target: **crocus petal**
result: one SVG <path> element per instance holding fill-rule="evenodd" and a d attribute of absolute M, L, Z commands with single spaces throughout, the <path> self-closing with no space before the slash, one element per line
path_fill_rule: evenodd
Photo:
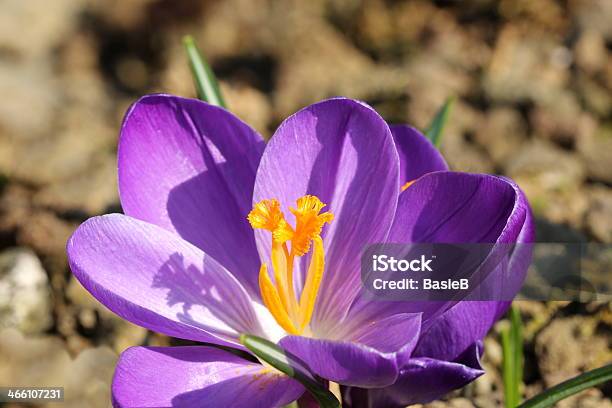
<path fill-rule="evenodd" d="M 213 257 L 243 281 L 253 294 L 257 294 L 257 272 L 259 267 L 253 233 L 245 218 L 250 210 L 255 173 L 265 143 L 259 134 L 228 111 L 196 100 L 166 95 L 150 95 L 142 98 L 131 107 L 126 116 L 121 131 L 118 156 L 120 199 L 125 214 L 157 225 L 175 232 Z"/>
<path fill-rule="evenodd" d="M 383 389 L 369 390 L 351 390 L 350 393 L 355 402 L 350 408 L 373 408 L 378 407 L 395 408 L 420 403 L 426 403 L 439 398 L 451 391 L 462 387 L 484 374 L 479 361 L 479 356 L 481 352 L 481 344 L 473 344 L 456 362 L 443 361 L 429 358 L 412 358 L 407 365 L 401 369 L 397 381 L 391 386 Z M 368 404 L 359 403 L 358 398 L 363 401 L 368 401 Z M 363 392 L 370 393 L 364 398 Z"/>
<path fill-rule="evenodd" d="M 344 340 L 334 339 L 319 339 L 296 336 L 288 336 L 281 340 L 280 345 L 303 361 L 313 372 L 326 379 L 345 385 L 350 385 L 362 387 L 382 387 L 392 384 L 395 380 L 398 373 L 396 359 L 401 354 L 406 360 L 411 354 L 419 337 L 420 323 L 420 315 L 402 314 L 374 322 L 345 334 Z M 343 336 L 339 331 L 338 336 Z"/>
<path fill-rule="evenodd" d="M 426 357 L 448 361 L 452 361 L 459 357 L 462 353 L 476 342 L 482 340 L 497 319 L 497 309 L 499 301 L 460 301 L 436 319 L 422 335 L 418 345 L 413 355 L 417 357 Z"/>
<path fill-rule="evenodd" d="M 304 391 L 303 387 L 296 381 L 280 373 L 243 359 L 231 353 L 214 347 L 189 346 L 187 347 L 133 347 L 123 352 L 117 365 L 112 384 L 113 406 L 123 408 L 166 407 L 205 407 L 266 408 L 283 406 L 297 399 Z"/>
<path fill-rule="evenodd" d="M 403 313 L 369 322 L 366 326 L 353 328 L 349 326 L 345 332 L 337 336 L 335 340 L 345 339 L 349 339 L 353 342 L 357 342 L 369 346 L 386 353 L 398 352 L 400 350 L 406 355 L 410 355 L 415 346 L 419 337 L 421 321 L 421 314 L 416 313 L 412 314 Z"/>
<path fill-rule="evenodd" d="M 387 238 L 388 242 L 407 243 L 510 243 L 517 242 L 522 234 L 532 239 L 533 231 L 529 206 L 525 197 L 516 184 L 507 178 L 485 175 L 450 172 L 435 172 L 424 175 L 400 195 L 399 202 L 394 221 Z M 423 312 L 424 328 L 431 324 L 431 320 L 440 315 L 454 305 L 457 301 L 439 302 L 373 302 L 365 296 L 360 296 L 354 301 L 347 319 L 366 321 L 375 316 L 382 316 L 405 312 Z M 527 267 L 518 265 L 512 265 L 512 270 L 518 272 L 512 279 L 514 294 L 524 279 Z M 506 293 L 506 298 L 512 297 Z"/>
<path fill-rule="evenodd" d="M 75 276 L 87 290 L 103 304 L 121 317 L 146 328 L 172 336 L 207 342 L 225 344 L 235 341 L 240 332 L 263 333 L 245 288 L 225 268 L 198 248 L 172 233 L 154 225 L 119 214 L 112 214 L 104 216 L 91 218 L 79 227 L 68 241 L 67 250 L 70 266 Z"/>
<path fill-rule="evenodd" d="M 519 200 L 526 206 L 526 215 L 525 220 L 516 240 L 520 244 L 516 246 L 511 256 L 508 270 L 520 274 L 520 279 L 508 280 L 505 280 L 514 284 L 514 286 L 508 286 L 506 289 L 512 296 L 518 292 L 525 278 L 532 259 L 533 251 L 533 246 L 531 245 L 535 240 L 535 225 L 531 209 L 523 192 L 519 190 L 520 195 Z M 509 300 L 505 300 L 501 302 L 497 302 L 497 309 L 496 320 L 506 313 L 512 302 Z M 506 293 L 503 299 L 509 299 L 508 293 Z"/>
<path fill-rule="evenodd" d="M 399 189 L 399 161 L 389 127 L 375 111 L 363 103 L 348 99 L 331 99 L 310 106 L 300 111 L 283 122 L 266 147 L 258 170 L 255 184 L 254 201 L 270 198 L 278 198 L 286 211 L 288 206 L 295 206 L 296 199 L 307 194 L 317 195 L 328 206 L 324 209 L 334 213 L 335 217 L 331 224 L 323 232 L 326 257 L 325 272 L 311 326 L 315 332 L 324 317 L 331 326 L 345 312 L 360 286 L 358 255 L 366 244 L 382 240 L 389 229 L 396 206 Z M 255 235 L 262 260 L 267 260 L 270 253 L 270 239 L 268 233 L 259 233 Z"/>
<path fill-rule="evenodd" d="M 346 385 L 352 385 L 362 387 L 383 387 L 394 383 L 398 374 L 395 355 L 382 353 L 374 349 L 358 343 L 340 342 L 296 336 L 289 336 L 281 340 L 280 344 L 286 349 L 306 363 L 313 372 L 326 379 Z"/>
<path fill-rule="evenodd" d="M 515 242 L 524 223 L 528 206 L 515 184 L 504 178 L 488 175 L 451 172 L 434 172 L 422 177 L 401 194 L 393 225 L 389 233 L 389 242 L 413 242 L 476 243 Z"/>
<path fill-rule="evenodd" d="M 511 302 L 507 301 L 461 301 L 435 319 L 422 335 L 414 355 L 452 361 L 461 353 L 473 343 L 482 340 L 494 323 L 504 314 Z M 525 220 L 516 240 L 518 244 L 511 256 L 509 270 L 524 276 L 527 270 L 531 257 L 531 248 L 529 244 L 535 240 L 532 212 L 527 208 Z M 507 288 L 513 293 L 518 292 L 519 287 Z M 520 192 L 519 200 L 525 200 L 524 194 Z M 523 281 L 522 277 L 514 281 L 518 283 Z"/>
<path fill-rule="evenodd" d="M 414 180 L 430 172 L 448 170 L 448 166 L 439 151 L 423 134 L 413 127 L 405 125 L 391 125 L 390 127 L 400 160 L 400 185 Z"/>

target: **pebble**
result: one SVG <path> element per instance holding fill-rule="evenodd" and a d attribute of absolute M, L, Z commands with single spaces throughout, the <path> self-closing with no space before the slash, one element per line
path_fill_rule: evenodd
<path fill-rule="evenodd" d="M 38 333 L 43 332 L 51 326 L 52 322 L 50 296 L 50 292 L 47 275 L 36 255 L 28 249 L 20 248 L 13 248 L 0 253 L 0 328 L 12 327 L 20 330 L 25 333 Z"/>

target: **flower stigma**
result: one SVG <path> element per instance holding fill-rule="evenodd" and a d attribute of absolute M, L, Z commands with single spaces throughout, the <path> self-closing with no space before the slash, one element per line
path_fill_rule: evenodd
<path fill-rule="evenodd" d="M 277 199 L 267 199 L 256 203 L 247 218 L 252 228 L 270 231 L 272 243 L 270 259 L 274 278 L 274 283 L 268 272 L 267 263 L 262 264 L 259 273 L 259 286 L 264 304 L 281 327 L 289 334 L 302 334 L 310 322 L 324 272 L 324 252 L 321 234 L 324 224 L 332 221 L 334 217 L 331 212 L 320 213 L 325 205 L 317 196 L 307 195 L 297 199 L 296 208 L 289 208 L 296 220 L 294 229 L 286 220 Z M 312 249 L 313 250 L 304 285 L 298 301 L 293 282 L 293 271 L 295 258 L 306 255 Z"/>

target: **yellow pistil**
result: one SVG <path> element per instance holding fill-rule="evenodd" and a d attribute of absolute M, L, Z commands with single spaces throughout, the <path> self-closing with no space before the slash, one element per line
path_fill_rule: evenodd
<path fill-rule="evenodd" d="M 325 205 L 316 196 L 308 195 L 298 199 L 296 208 L 289 208 L 296 219 L 295 229 L 287 223 L 281 210 L 278 200 L 263 200 L 256 204 L 247 217 L 252 227 L 270 231 L 272 236 L 271 261 L 274 274 L 274 284 L 270 279 L 266 263 L 261 266 L 259 278 L 260 289 L 264 304 L 281 327 L 289 334 L 302 334 L 311 320 L 324 269 L 324 253 L 323 244 L 320 234 L 325 223 L 331 223 L 334 215 L 330 212 L 319 213 Z M 314 241 L 314 249 L 308 270 L 304 287 L 298 301 L 293 283 L 293 270 L 295 259 L 308 253 Z"/>

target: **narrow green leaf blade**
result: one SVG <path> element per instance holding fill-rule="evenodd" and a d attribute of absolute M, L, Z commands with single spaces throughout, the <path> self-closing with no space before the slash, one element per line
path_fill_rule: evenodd
<path fill-rule="evenodd" d="M 252 335 L 242 334 L 239 341 L 259 358 L 278 370 L 300 382 L 313 396 L 319 404 L 321 408 L 340 408 L 340 403 L 333 393 L 332 393 L 316 380 L 313 378 L 308 369 L 298 362 L 294 360 L 283 350 L 274 343 L 260 337 Z"/>
<path fill-rule="evenodd" d="M 522 323 L 519 310 L 512 305 L 508 314 L 510 322 L 510 327 L 502 329 L 501 336 L 503 357 L 502 366 L 502 370 L 504 389 L 504 400 L 506 408 L 514 408 L 521 402 L 523 374 L 523 346 Z"/>
<path fill-rule="evenodd" d="M 502 353 L 502 373 L 504 389 L 504 404 L 506 408 L 514 408 L 517 406 L 518 402 L 515 391 L 515 381 L 516 379 L 514 363 L 514 353 L 510 327 L 501 331 Z"/>
<path fill-rule="evenodd" d="M 224 99 L 222 95 L 216 78 L 211 68 L 203 57 L 198 48 L 193 37 L 188 35 L 183 38 L 183 42 L 189 61 L 193 77 L 198 98 L 204 101 L 217 106 L 226 107 Z"/>
<path fill-rule="evenodd" d="M 514 379 L 513 383 L 515 396 L 515 401 L 517 405 L 521 401 L 523 377 L 523 343 L 522 322 L 519 310 L 514 305 L 510 309 L 510 318 L 511 326 L 510 330 L 511 340 L 513 344 L 514 358 Z"/>
<path fill-rule="evenodd" d="M 425 131 L 425 136 L 437 147 L 439 147 L 441 141 L 442 135 L 444 128 L 452 110 L 454 103 L 454 97 L 449 97 L 441 108 L 437 112 L 433 119 Z"/>
<path fill-rule="evenodd" d="M 586 389 L 612 380 L 612 363 L 608 365 L 589 371 L 570 379 L 551 388 L 523 403 L 519 408 L 544 408 L 549 407 L 561 400 Z"/>

